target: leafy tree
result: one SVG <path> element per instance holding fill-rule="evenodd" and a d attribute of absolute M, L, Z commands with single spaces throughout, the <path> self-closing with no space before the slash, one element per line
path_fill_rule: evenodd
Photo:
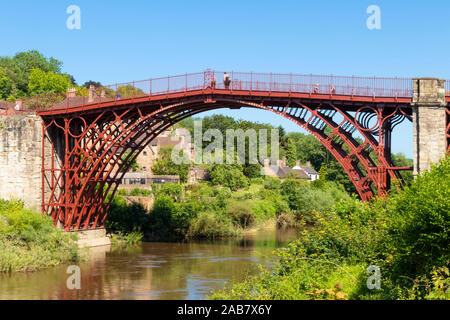
<path fill-rule="evenodd" d="M 6 100 L 12 94 L 13 88 L 13 82 L 12 80 L 8 75 L 7 69 L 0 67 L 0 99 Z"/>
<path fill-rule="evenodd" d="M 232 190 L 237 190 L 237 189 L 245 187 L 249 185 L 249 181 L 247 177 L 243 174 L 241 166 L 237 165 L 219 164 L 221 165 L 215 165 L 211 171 L 210 175 L 211 181 L 214 185 L 219 185 L 228 187 Z"/>
<path fill-rule="evenodd" d="M 286 156 L 286 165 L 290 167 L 294 167 L 296 163 L 297 159 L 297 150 L 294 141 L 287 136 L 285 136 L 281 138 L 282 156 Z"/>
<path fill-rule="evenodd" d="M 93 81 L 94 80 L 90 80 L 86 82 L 82 85 L 82 87 L 89 88 L 92 86 L 96 88 L 100 87 L 103 85 L 99 82 Z"/>
<path fill-rule="evenodd" d="M 31 50 L 26 52 L 21 52 L 12 57 L 0 57 L 0 67 L 8 70 L 8 76 L 11 80 L 15 89 L 13 93 L 15 99 L 16 98 L 25 97 L 30 95 L 28 81 L 33 69 L 39 69 L 46 73 L 51 72 L 55 74 L 60 74 L 61 70 L 62 62 L 53 58 L 47 58 L 38 51 L 36 50 Z"/>
<path fill-rule="evenodd" d="M 40 69 L 35 68 L 31 72 L 29 77 L 28 88 L 28 92 L 32 95 L 36 95 L 54 93 L 61 93 L 66 92 L 71 85 L 71 80 L 69 76 L 61 74 L 57 74 L 52 71 L 46 72 Z"/>
<path fill-rule="evenodd" d="M 166 147 L 161 147 L 159 152 L 161 156 L 159 160 L 155 162 L 152 168 L 153 173 L 157 175 L 177 175 L 180 177 L 180 181 L 186 182 L 189 169 L 189 165 L 187 159 L 180 164 L 175 163 L 172 159 L 172 154 L 173 146 L 168 146 Z"/>
<path fill-rule="evenodd" d="M 124 85 L 126 86 L 121 86 L 117 88 L 117 94 L 121 94 L 120 95 L 122 98 L 127 97 L 143 95 L 145 95 L 145 93 L 139 88 L 134 87 L 131 85 Z"/>

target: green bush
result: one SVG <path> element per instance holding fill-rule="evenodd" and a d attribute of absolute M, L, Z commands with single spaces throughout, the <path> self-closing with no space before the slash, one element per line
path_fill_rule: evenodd
<path fill-rule="evenodd" d="M 130 196 L 149 196 L 151 195 L 151 191 L 147 189 L 133 188 L 130 193 Z"/>
<path fill-rule="evenodd" d="M 240 188 L 243 188 L 249 185 L 249 181 L 247 177 L 243 173 L 239 166 L 220 164 L 222 165 L 215 165 L 211 171 L 210 176 L 211 182 L 215 185 L 219 185 L 228 187 L 232 190 L 236 190 Z"/>
<path fill-rule="evenodd" d="M 320 212 L 314 212 L 314 227 L 305 229 L 298 240 L 290 243 L 288 247 L 277 251 L 278 261 L 273 271 L 263 270 L 259 275 L 249 278 L 243 282 L 233 284 L 214 294 L 210 298 L 224 299 L 449 299 L 450 271 L 449 211 L 450 207 L 450 159 L 446 158 L 429 172 L 424 173 L 402 191 L 388 198 L 379 198 L 365 204 L 354 198 L 345 197 L 329 209 Z M 381 290 L 369 290 L 366 285 L 367 275 L 366 270 L 369 265 L 378 265 L 382 271 L 382 283 Z M 282 191 L 292 206 L 297 204 L 291 200 L 299 199 L 298 190 L 308 191 L 300 181 L 285 181 L 282 186 Z M 319 191 L 324 192 L 325 182 L 318 187 Z M 334 195 L 339 198 L 339 191 Z"/>
<path fill-rule="evenodd" d="M 233 227 L 230 220 L 220 215 L 215 212 L 205 211 L 207 212 L 200 212 L 198 215 L 196 220 L 189 226 L 188 236 L 192 238 L 207 238 L 211 239 L 219 237 L 233 236 L 237 234 Z"/>
<path fill-rule="evenodd" d="M 450 156 L 441 161 L 439 166 L 433 166 L 430 172 L 425 172 L 393 198 L 392 219 L 390 226 L 390 233 L 396 253 L 395 262 L 395 270 L 400 273 L 406 273 L 410 275 L 416 275 L 428 273 L 435 267 L 440 267 L 450 261 Z"/>
<path fill-rule="evenodd" d="M 125 198 L 119 196 L 115 196 L 111 204 L 105 223 L 106 230 L 110 233 L 121 233 L 126 234 L 130 233 L 134 231 L 140 231 L 145 229 L 149 222 L 149 217 L 146 210 L 144 209 L 142 205 L 135 203 L 127 204 Z"/>
<path fill-rule="evenodd" d="M 253 225 L 255 223 L 256 217 L 255 213 L 253 211 L 249 206 L 244 203 L 236 203 L 234 204 L 228 208 L 227 213 L 232 220 L 235 225 L 244 229 L 249 227 Z"/>
<path fill-rule="evenodd" d="M 73 234 L 64 232 L 62 229 L 55 228 L 50 218 L 45 216 L 40 213 L 24 208 L 22 201 L 10 201 L 0 200 L 0 272 L 21 271 L 31 271 L 71 261 L 79 261 L 81 258 L 80 253 L 75 241 L 77 237 Z"/>

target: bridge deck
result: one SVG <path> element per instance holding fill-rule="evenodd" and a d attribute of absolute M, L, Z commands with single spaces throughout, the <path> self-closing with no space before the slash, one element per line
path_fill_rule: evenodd
<path fill-rule="evenodd" d="M 187 74 L 147 80 L 116 84 L 95 89 L 95 95 L 89 98 L 73 94 L 70 98 L 64 93 L 27 98 L 22 101 L 26 110 L 38 111 L 41 115 L 45 115 L 78 112 L 95 107 L 100 108 L 115 105 L 122 105 L 127 103 L 156 101 L 164 99 L 175 99 L 189 95 L 213 95 L 220 94 L 250 96 L 258 96 L 264 98 L 295 98 L 333 101 L 354 102 L 407 103 L 411 101 L 413 81 L 409 78 L 388 78 L 323 75 L 280 74 L 270 73 L 252 73 L 230 72 L 226 83 L 224 72 L 208 70 L 204 72 Z M 450 86 L 445 88 L 450 92 Z"/>

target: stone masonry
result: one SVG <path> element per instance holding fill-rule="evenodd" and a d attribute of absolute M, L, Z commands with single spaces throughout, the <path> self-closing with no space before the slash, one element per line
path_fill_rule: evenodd
<path fill-rule="evenodd" d="M 428 78 L 417 78 L 413 80 L 413 99 L 412 103 L 413 111 L 413 120 L 414 176 L 423 171 L 430 169 L 432 163 L 437 163 L 446 154 L 446 109 L 444 79 Z"/>
<path fill-rule="evenodd" d="M 15 115 L 0 117 L 0 199 L 22 199 L 27 207 L 40 210 L 41 200 L 41 156 L 42 122 L 41 118 L 34 115 Z"/>

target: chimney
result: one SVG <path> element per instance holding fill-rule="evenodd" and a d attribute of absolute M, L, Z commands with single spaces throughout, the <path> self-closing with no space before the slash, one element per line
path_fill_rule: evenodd
<path fill-rule="evenodd" d="M 88 102 L 93 102 L 96 97 L 96 91 L 94 86 L 92 84 L 88 90 Z"/>
<path fill-rule="evenodd" d="M 283 156 L 282 159 L 282 163 L 281 161 L 282 165 L 282 166 L 286 166 L 286 156 Z"/>
<path fill-rule="evenodd" d="M 277 166 L 279 167 L 283 166 L 283 160 L 277 160 Z"/>
<path fill-rule="evenodd" d="M 270 164 L 270 159 L 264 159 L 264 168 L 269 168 Z"/>
<path fill-rule="evenodd" d="M 100 96 L 101 98 L 105 98 L 106 96 L 105 90 L 101 90 L 101 95 Z"/>
<path fill-rule="evenodd" d="M 306 166 L 311 167 L 311 163 L 312 162 L 308 161 L 306 162 Z"/>
<path fill-rule="evenodd" d="M 300 167 L 300 162 L 298 159 L 296 162 L 296 166 L 299 167 Z"/>
<path fill-rule="evenodd" d="M 18 111 L 21 110 L 23 110 L 23 100 L 21 99 L 16 99 L 15 104 L 15 105 L 14 109 Z"/>
<path fill-rule="evenodd" d="M 73 98 L 76 97 L 76 88 L 68 88 L 67 91 L 67 99 Z"/>

